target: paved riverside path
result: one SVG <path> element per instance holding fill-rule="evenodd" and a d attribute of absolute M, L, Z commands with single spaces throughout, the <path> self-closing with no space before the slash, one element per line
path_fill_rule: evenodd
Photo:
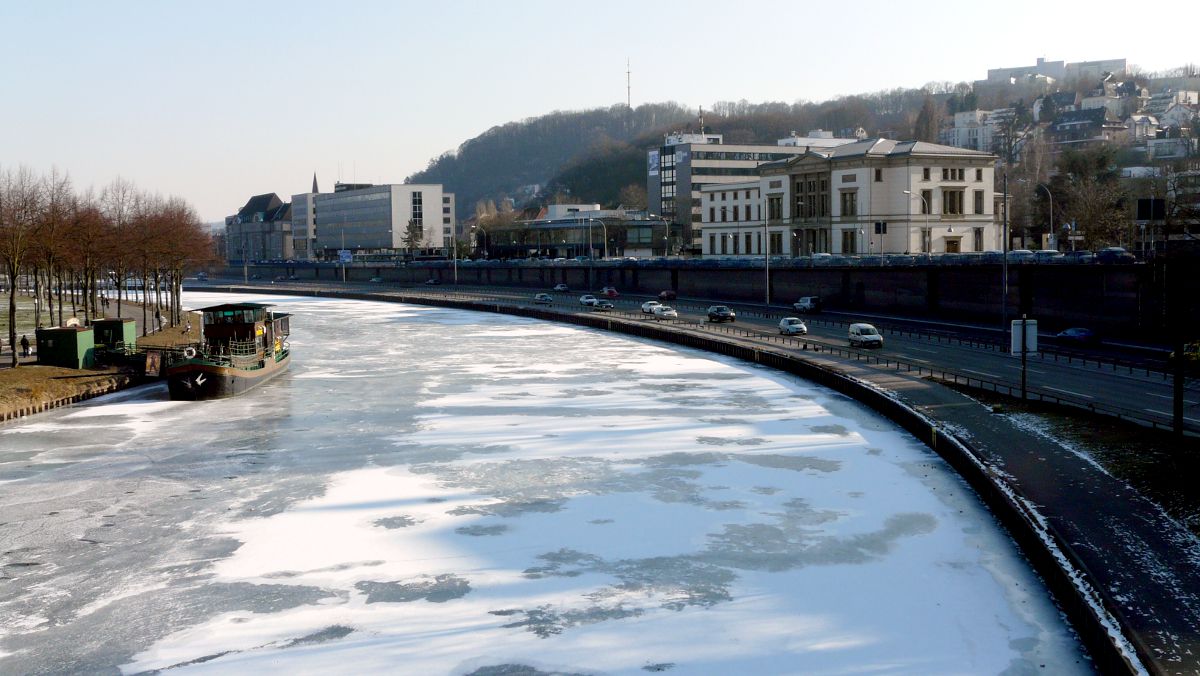
<path fill-rule="evenodd" d="M 803 351 L 778 342 L 769 343 L 735 333 L 715 333 L 692 321 L 670 322 L 673 328 L 802 358 L 866 382 L 885 391 L 937 423 L 967 444 L 1022 501 L 1035 509 L 1056 542 L 1094 590 L 1150 672 L 1165 674 L 1200 674 L 1200 542 L 1162 510 L 1126 484 L 1054 440 L 1028 430 L 963 393 L 916 374 L 874 366 L 822 352 Z M 210 290 L 333 296 L 344 294 L 359 298 L 421 303 L 424 298 L 442 306 L 447 295 L 420 289 L 380 290 L 344 289 L 324 286 L 318 289 L 222 287 Z M 489 307 L 522 305 L 524 301 L 499 299 L 481 292 L 478 299 Z M 613 321 L 639 322 L 642 318 L 614 315 Z M 456 300 L 467 302 L 469 295 L 459 290 Z"/>

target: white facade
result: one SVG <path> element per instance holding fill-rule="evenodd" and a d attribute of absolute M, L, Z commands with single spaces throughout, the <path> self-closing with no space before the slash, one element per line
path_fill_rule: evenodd
<path fill-rule="evenodd" d="M 988 152 L 992 151 L 995 135 L 995 125 L 992 119 L 992 111 L 973 110 L 955 113 L 952 126 L 939 131 L 939 140 L 942 144 L 955 147 Z"/>
<path fill-rule="evenodd" d="M 315 258 L 313 245 L 315 236 L 313 232 L 314 206 L 313 198 L 317 193 L 292 194 L 293 244 L 296 259 L 311 260 Z"/>
<path fill-rule="evenodd" d="M 554 204 L 552 205 L 547 205 L 545 218 L 549 220 L 558 220 L 576 217 L 600 217 L 591 215 L 601 212 L 601 206 L 598 204 Z"/>
<path fill-rule="evenodd" d="M 764 255 L 764 247 L 770 246 L 772 254 L 784 254 L 783 238 L 786 234 L 786 228 L 780 225 L 764 231 L 764 204 L 761 198 L 761 186 L 759 180 L 707 186 L 701 190 L 702 223 L 700 228 L 702 256 L 731 256 Z"/>
<path fill-rule="evenodd" d="M 995 218 L 993 182 L 995 155 L 928 143 L 872 139 L 826 151 L 813 151 L 794 159 L 763 166 L 758 193 L 767 233 L 780 233 L 783 253 L 795 256 L 822 253 L 850 254 L 978 252 L 1000 248 L 1001 236 Z M 741 218 L 729 224 L 720 222 L 719 211 L 709 211 L 708 205 L 721 206 L 720 198 L 707 199 L 716 189 L 705 189 L 705 218 L 715 222 L 703 224 L 705 245 L 721 256 L 719 239 L 709 239 L 710 230 L 717 235 L 763 227 L 763 220 L 745 218 L 744 207 L 738 211 Z M 727 214 L 731 215 L 735 201 L 729 201 Z"/>

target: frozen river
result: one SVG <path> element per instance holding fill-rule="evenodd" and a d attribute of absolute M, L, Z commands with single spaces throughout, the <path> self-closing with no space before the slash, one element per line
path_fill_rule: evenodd
<path fill-rule="evenodd" d="M 0 427 L 0 674 L 155 671 L 228 673 L 595 674 L 1089 673 L 1090 665 L 1036 577 L 966 486 L 923 444 L 850 399 L 793 377 L 732 360 L 596 331 L 489 314 L 331 299 L 274 298 L 279 309 L 294 313 L 291 372 L 238 399 L 196 403 L 168 401 L 163 386 L 125 393 Z M 188 294 L 192 308 L 228 299 L 228 295 Z"/>

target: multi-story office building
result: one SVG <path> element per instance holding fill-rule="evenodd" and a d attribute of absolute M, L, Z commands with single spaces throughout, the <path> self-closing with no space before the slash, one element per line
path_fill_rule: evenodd
<path fill-rule="evenodd" d="M 293 259 L 292 213 L 291 205 L 283 201 L 274 193 L 253 196 L 236 214 L 226 218 L 225 242 L 227 260 Z"/>
<path fill-rule="evenodd" d="M 706 255 L 763 255 L 766 249 L 773 254 L 798 256 L 816 253 L 862 254 L 927 252 L 932 253 L 975 252 L 1001 248 L 1002 237 L 994 215 L 994 165 L 997 158 L 994 154 L 923 142 L 870 139 L 834 148 L 812 150 L 800 156 L 763 165 L 759 181 L 703 189 L 702 227 Z"/>
<path fill-rule="evenodd" d="M 700 251 L 699 228 L 692 225 L 702 223 L 701 190 L 707 185 L 737 183 L 757 178 L 759 164 L 796 156 L 817 148 L 831 148 L 850 143 L 856 139 L 835 139 L 831 133 L 818 130 L 805 137 L 793 135 L 774 144 L 724 144 L 722 134 L 706 133 L 674 133 L 666 135 L 663 145 L 647 151 L 647 201 L 650 212 L 660 215 L 674 225 L 671 235 L 670 252 Z"/>
<path fill-rule="evenodd" d="M 444 192 L 440 184 L 390 184 L 382 185 L 337 183 L 333 193 L 306 193 L 293 196 L 294 214 L 297 251 L 306 251 L 308 259 L 333 259 L 338 249 L 347 249 L 358 254 L 406 254 L 420 255 L 448 253 L 454 228 L 454 194 Z"/>

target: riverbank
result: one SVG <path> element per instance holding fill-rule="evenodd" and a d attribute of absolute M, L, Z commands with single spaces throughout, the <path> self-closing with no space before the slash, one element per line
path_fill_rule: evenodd
<path fill-rule="evenodd" d="M 153 379 L 134 369 L 114 366 L 81 370 L 37 364 L 36 356 L 18 357 L 19 367 L 11 367 L 12 351 L 7 349 L 0 353 L 0 423 L 12 420 L 149 382 Z M 175 347 L 199 340 L 199 323 L 196 319 L 192 324 L 190 334 L 184 331 L 185 326 L 166 327 L 138 339 L 138 346 L 155 347 Z M 123 315 L 140 323 L 141 307 L 124 303 Z"/>

